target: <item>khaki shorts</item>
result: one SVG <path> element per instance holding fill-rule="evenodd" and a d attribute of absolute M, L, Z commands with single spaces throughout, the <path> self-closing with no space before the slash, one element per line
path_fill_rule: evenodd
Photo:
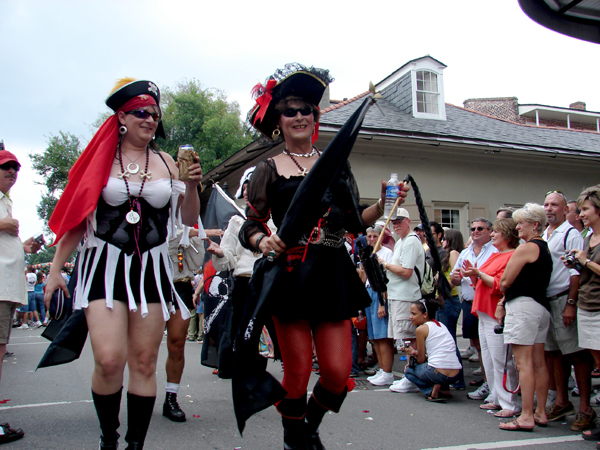
<path fill-rule="evenodd" d="M 0 344 L 8 344 L 12 328 L 12 323 L 15 310 L 18 303 L 5 301 L 0 301 Z"/>
<path fill-rule="evenodd" d="M 545 351 L 559 351 L 564 355 L 575 353 L 582 350 L 578 345 L 578 329 L 576 320 L 568 327 L 565 326 L 563 320 L 563 314 L 568 297 L 567 293 L 549 302 L 551 318 L 547 337 L 545 345 Z"/>
<path fill-rule="evenodd" d="M 395 339 L 416 339 L 416 327 L 410 322 L 410 307 L 413 302 L 411 301 L 406 301 L 390 299 L 388 303 L 388 313 L 389 317 L 388 324 L 388 337 Z"/>
<path fill-rule="evenodd" d="M 581 348 L 595 350 L 600 350 L 600 336 L 597 331 L 600 330 L 600 312 L 591 312 L 580 309 L 578 309 L 577 317 L 578 325 L 578 343 Z"/>
<path fill-rule="evenodd" d="M 511 300 L 505 303 L 506 312 L 504 334 L 504 344 L 530 345 L 544 343 L 547 337 L 550 320 L 550 314 L 547 309 L 532 298 L 522 296 Z"/>

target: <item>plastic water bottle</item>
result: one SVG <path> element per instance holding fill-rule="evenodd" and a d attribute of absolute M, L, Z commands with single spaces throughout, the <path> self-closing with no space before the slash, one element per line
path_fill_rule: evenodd
<path fill-rule="evenodd" d="M 399 182 L 397 173 L 392 173 L 390 179 L 387 183 L 385 202 L 384 209 L 384 217 L 391 217 L 392 220 L 396 218 L 397 211 L 393 208 L 396 201 L 399 195 Z"/>

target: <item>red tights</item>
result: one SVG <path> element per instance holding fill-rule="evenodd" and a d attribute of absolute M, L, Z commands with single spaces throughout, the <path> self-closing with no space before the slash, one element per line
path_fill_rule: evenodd
<path fill-rule="evenodd" d="M 309 379 L 311 373 L 313 348 L 312 343 L 314 339 L 321 377 L 320 382 L 322 387 L 334 394 L 341 394 L 346 386 L 351 370 L 352 363 L 351 342 L 351 329 L 349 320 L 321 323 L 312 328 L 309 321 L 282 322 L 277 317 L 273 317 L 284 366 L 283 386 L 288 393 L 286 398 L 296 399 L 304 395 L 307 390 Z"/>

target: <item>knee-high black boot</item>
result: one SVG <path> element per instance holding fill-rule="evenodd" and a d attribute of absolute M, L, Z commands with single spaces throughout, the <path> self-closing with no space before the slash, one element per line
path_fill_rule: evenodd
<path fill-rule="evenodd" d="M 306 393 L 298 399 L 291 399 L 285 398 L 276 405 L 277 410 L 282 416 L 282 423 L 284 431 L 284 450 L 306 450 L 304 426 L 304 419 L 306 412 Z"/>
<path fill-rule="evenodd" d="M 124 440 L 129 444 L 126 450 L 139 450 L 143 449 L 145 439 L 152 416 L 156 397 L 143 397 L 127 392 L 127 416 L 128 429 Z"/>
<path fill-rule="evenodd" d="M 322 387 L 319 380 L 314 387 L 313 392 L 308 402 L 306 416 L 306 432 L 307 446 L 308 450 L 326 450 L 319 437 L 318 428 L 326 412 L 331 411 L 338 413 L 343 402 L 347 394 L 347 388 L 339 395 L 331 392 Z"/>
<path fill-rule="evenodd" d="M 120 435 L 116 432 L 120 424 L 119 419 L 119 415 L 122 392 L 122 388 L 114 394 L 104 395 L 98 394 L 92 391 L 92 396 L 94 404 L 100 424 L 101 432 L 99 450 L 116 450 L 118 447 L 118 439 Z"/>

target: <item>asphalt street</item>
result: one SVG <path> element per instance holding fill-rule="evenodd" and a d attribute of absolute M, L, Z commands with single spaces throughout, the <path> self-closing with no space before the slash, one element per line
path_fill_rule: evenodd
<path fill-rule="evenodd" d="M 378 449 L 435 449 L 448 450 L 532 448 L 536 449 L 593 449 L 597 443 L 581 440 L 581 434 L 569 430 L 575 416 L 551 424 L 545 429 L 537 428 L 531 433 L 502 431 L 498 429 L 499 419 L 478 408 L 480 402 L 468 399 L 466 391 L 457 391 L 448 403 L 428 403 L 421 394 L 399 394 L 370 385 L 364 375 L 356 379 L 358 387 L 349 394 L 339 414 L 327 414 L 321 427 L 321 437 L 327 449 L 371 450 Z M 8 349 L 16 356 L 4 358 L 0 391 L 0 421 L 25 430 L 25 438 L 6 445 L 4 448 L 49 450 L 60 449 L 98 449 L 99 430 L 94 408 L 91 402 L 90 381 L 93 363 L 91 350 L 88 343 L 80 359 L 67 365 L 35 370 L 48 342 L 41 336 L 41 330 L 13 330 Z M 238 432 L 232 408 L 230 382 L 212 374 L 212 369 L 200 365 L 200 344 L 193 342 L 186 343 L 186 366 L 178 399 L 188 418 L 185 423 L 173 423 L 161 415 L 164 397 L 166 345 L 163 339 L 159 360 L 158 382 L 159 392 L 145 449 L 244 450 L 283 449 L 280 417 L 273 407 L 250 418 L 243 436 Z M 269 369 L 277 378 L 282 376 L 280 362 L 269 362 Z M 122 402 L 120 435 L 126 434 L 125 400 Z M 467 382 L 475 378 L 472 374 L 478 363 L 466 363 Z M 314 385 L 318 375 L 312 374 L 309 388 Z M 398 372 L 402 366 L 397 361 L 394 368 Z M 121 437 L 121 448 L 127 447 Z M 458 346 L 467 348 L 463 340 Z"/>

